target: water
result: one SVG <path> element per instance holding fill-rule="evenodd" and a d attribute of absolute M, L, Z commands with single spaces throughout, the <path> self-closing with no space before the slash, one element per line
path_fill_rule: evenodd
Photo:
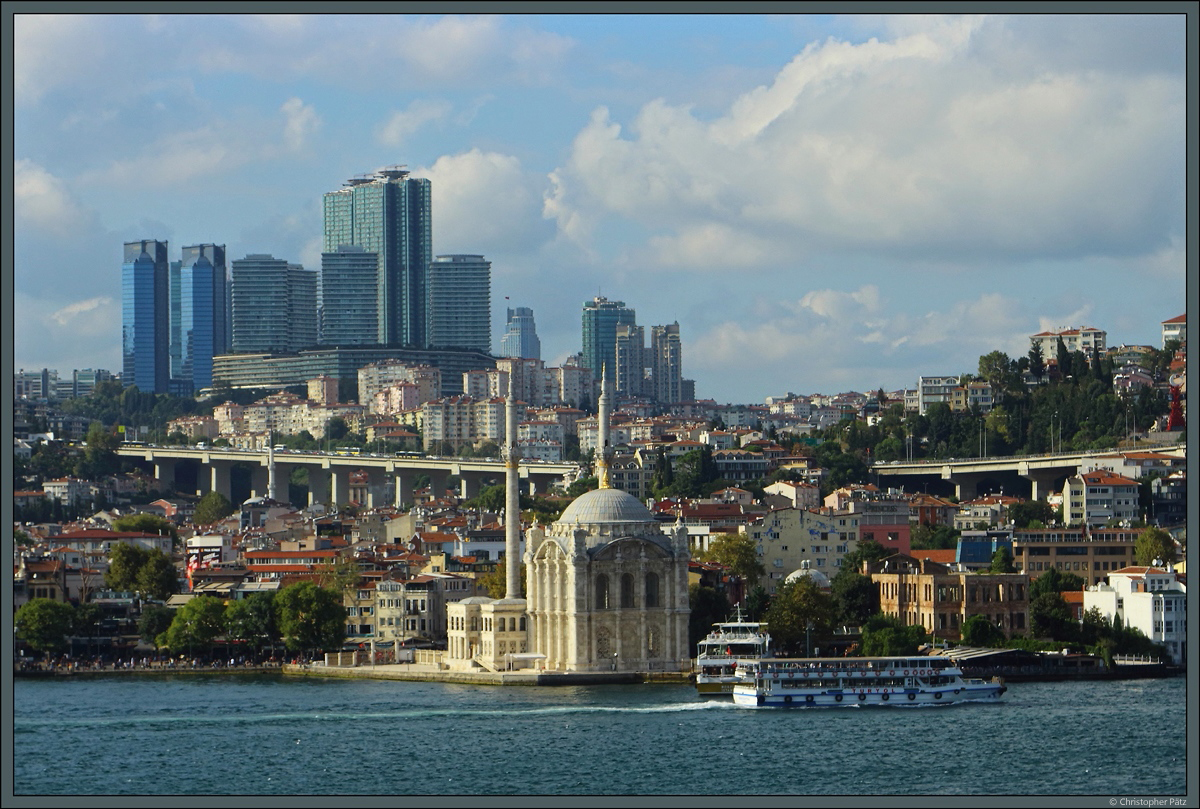
<path fill-rule="evenodd" d="M 1012 685 L 1001 704 L 880 708 L 756 710 L 699 698 L 685 686 L 486 687 L 362 680 L 320 680 L 264 675 L 113 676 L 14 682 L 14 790 L 16 794 L 426 794 L 826 794 L 830 795 L 935 794 L 1168 795 L 1185 793 L 1185 679 Z"/>

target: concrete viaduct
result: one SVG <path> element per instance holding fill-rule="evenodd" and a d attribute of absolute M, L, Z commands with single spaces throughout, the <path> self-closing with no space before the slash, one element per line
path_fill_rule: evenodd
<path fill-rule="evenodd" d="M 1023 494 L 1027 486 L 1030 493 L 1030 499 L 1045 499 L 1048 493 L 1061 491 L 1066 478 L 1076 474 L 1086 459 L 1131 451 L 1127 450 L 1108 449 L 1099 451 L 1058 453 L 1041 455 L 918 461 L 910 462 L 902 461 L 879 463 L 870 468 L 873 475 L 878 475 L 881 484 L 888 478 L 900 478 L 898 482 L 919 484 L 923 481 L 954 485 L 954 495 L 963 501 L 977 496 L 979 484 L 989 480 L 1008 486 L 1008 494 Z M 1175 447 L 1153 448 L 1157 452 L 1177 454 L 1182 451 Z"/>
<path fill-rule="evenodd" d="M 392 503 L 397 506 L 414 503 L 413 480 L 419 474 L 429 475 L 434 491 L 444 490 L 449 476 L 458 476 L 462 497 L 476 497 L 487 478 L 503 482 L 505 467 L 501 460 L 360 454 L 356 455 L 293 451 L 249 450 L 220 448 L 141 446 L 123 446 L 117 449 L 117 455 L 153 464 L 155 477 L 174 488 L 178 464 L 199 464 L 196 495 L 216 490 L 231 500 L 230 471 L 236 463 L 250 466 L 252 496 L 287 501 L 290 473 L 297 468 L 307 468 L 309 484 L 309 504 L 343 505 L 349 502 L 350 475 L 358 470 L 367 474 L 367 508 L 386 506 L 386 489 L 393 488 Z M 532 495 L 563 479 L 574 480 L 580 473 L 580 465 L 573 463 L 526 462 L 519 465 L 519 475 Z"/>

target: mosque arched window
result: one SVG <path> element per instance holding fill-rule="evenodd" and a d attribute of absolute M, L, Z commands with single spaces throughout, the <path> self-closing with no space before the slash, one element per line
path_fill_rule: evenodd
<path fill-rule="evenodd" d="M 659 599 L 659 579 L 656 573 L 651 572 L 646 574 L 645 579 L 645 606 L 648 608 L 655 608 L 660 606 Z"/>
<path fill-rule="evenodd" d="M 596 577 L 595 606 L 596 609 L 608 609 L 610 605 L 609 602 L 609 591 L 608 576 L 601 574 Z"/>
<path fill-rule="evenodd" d="M 627 573 L 622 575 L 621 582 L 621 608 L 632 608 L 635 606 L 634 601 L 634 580 L 632 574 Z"/>

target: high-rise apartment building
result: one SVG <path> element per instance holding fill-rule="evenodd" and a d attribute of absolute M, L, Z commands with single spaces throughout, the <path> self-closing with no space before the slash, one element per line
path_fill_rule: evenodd
<path fill-rule="evenodd" d="M 322 253 L 321 290 L 321 326 L 320 343 L 326 345 L 370 345 L 379 343 L 378 328 L 380 313 L 378 302 L 379 268 L 378 255 L 355 245 L 339 245 L 335 251 Z"/>
<path fill-rule="evenodd" d="M 655 400 L 661 404 L 671 404 L 684 401 L 679 323 L 675 322 L 667 325 L 653 326 L 651 332 L 650 363 Z"/>
<path fill-rule="evenodd" d="M 500 356 L 504 357 L 526 359 L 540 359 L 540 341 L 537 335 L 533 312 L 530 307 L 507 308 L 507 322 L 506 331 L 501 340 Z"/>
<path fill-rule="evenodd" d="M 340 189 L 323 195 L 324 230 L 323 253 L 334 253 L 341 245 L 355 245 L 378 255 L 380 274 L 377 295 L 379 313 L 377 343 L 423 347 L 429 345 L 426 329 L 427 273 L 432 258 L 431 213 L 431 185 L 427 179 L 411 178 L 405 168 L 397 166 L 381 170 L 372 175 L 351 179 Z"/>
<path fill-rule="evenodd" d="M 634 310 L 626 308 L 623 301 L 610 301 L 601 295 L 583 304 L 582 329 L 582 350 L 584 366 L 591 369 L 594 380 L 600 380 L 602 367 L 615 368 L 616 329 L 619 324 L 636 325 L 636 315 Z"/>
<path fill-rule="evenodd" d="M 266 254 L 252 254 L 232 262 L 232 350 L 237 353 L 294 352 L 313 347 L 316 343 L 316 273 Z"/>
<path fill-rule="evenodd" d="M 177 359 L 178 365 L 172 368 L 173 381 L 182 394 L 212 386 L 213 357 L 229 351 L 229 326 L 227 320 L 227 302 L 228 290 L 225 245 L 202 244 L 183 247 L 178 277 L 178 326 L 172 322 L 172 339 L 178 340 L 178 347 L 172 346 L 172 359 Z M 172 294 L 172 314 L 176 312 L 175 300 Z"/>
<path fill-rule="evenodd" d="M 169 392 L 169 270 L 167 241 L 142 240 L 125 243 L 122 272 L 122 379 L 125 386 L 135 385 L 144 392 L 165 393 Z"/>
<path fill-rule="evenodd" d="M 613 370 L 609 374 L 609 378 L 615 378 L 615 391 L 619 397 L 639 397 L 649 392 L 645 390 L 645 372 L 646 366 L 644 328 L 633 324 L 623 323 L 616 326 Z"/>
<path fill-rule="evenodd" d="M 480 255 L 440 255 L 428 265 L 427 339 L 430 347 L 473 349 L 491 353 L 490 262 Z"/>

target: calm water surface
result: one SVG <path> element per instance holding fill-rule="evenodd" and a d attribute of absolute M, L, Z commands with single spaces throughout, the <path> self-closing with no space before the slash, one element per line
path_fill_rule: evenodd
<path fill-rule="evenodd" d="M 286 678 L 276 675 L 115 676 L 53 680 L 17 680 L 14 685 L 14 789 L 17 794 L 777 794 L 1043 794 L 1168 795 L 1185 793 L 1185 679 L 1011 685 L 1002 703 L 914 708 L 754 710 L 697 697 L 683 686 L 476 687 L 429 683 Z"/>

